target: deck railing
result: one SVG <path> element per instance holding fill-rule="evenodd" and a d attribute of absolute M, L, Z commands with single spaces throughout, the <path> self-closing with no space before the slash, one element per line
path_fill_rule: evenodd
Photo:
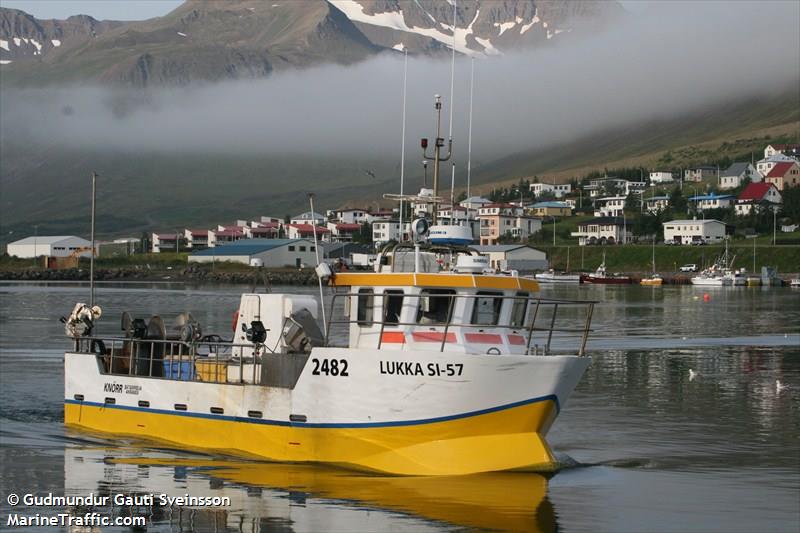
<path fill-rule="evenodd" d="M 188 342 L 177 340 L 141 339 L 122 337 L 81 337 L 74 340 L 77 353 L 95 353 L 102 374 L 131 376 L 184 381 L 237 384 L 258 384 L 261 380 L 261 354 L 272 352 L 262 344 L 238 344 L 222 341 L 202 341 Z"/>
<path fill-rule="evenodd" d="M 431 293 L 425 294 L 402 295 L 404 299 L 409 299 L 413 308 L 418 309 L 420 298 L 441 298 L 449 300 L 447 320 L 439 323 L 426 323 L 377 320 L 373 317 L 366 320 L 371 326 L 380 325 L 377 337 L 377 349 L 381 349 L 385 328 L 408 327 L 435 327 L 444 328 L 439 350 L 444 352 L 447 342 L 447 333 L 456 328 L 462 330 L 479 330 L 494 329 L 520 331 L 527 333 L 525 353 L 529 355 L 539 355 L 539 345 L 533 343 L 536 333 L 541 333 L 545 341 L 542 350 L 543 356 L 551 353 L 553 337 L 554 333 L 578 338 L 577 354 L 584 357 L 586 345 L 591 328 L 591 322 L 596 301 L 550 299 L 531 296 L 516 296 L 477 294 L 441 294 Z M 525 300 L 525 313 L 521 324 L 476 324 L 460 322 L 453 322 L 453 312 L 457 300 L 473 300 L 480 298 L 497 298 L 514 301 Z M 555 327 L 559 310 L 565 307 L 583 307 L 586 309 L 581 327 Z M 363 319 L 349 317 L 344 320 L 330 319 L 324 337 L 328 346 L 332 327 L 336 325 L 348 325 L 363 323 Z M 337 299 L 365 296 L 355 292 L 336 292 L 331 299 L 329 316 L 334 316 L 334 310 Z M 543 309 L 551 309 L 550 324 L 541 325 L 537 323 Z M 373 298 L 386 298 L 400 295 L 375 293 L 369 296 Z M 404 300 L 403 309 L 408 305 Z"/>

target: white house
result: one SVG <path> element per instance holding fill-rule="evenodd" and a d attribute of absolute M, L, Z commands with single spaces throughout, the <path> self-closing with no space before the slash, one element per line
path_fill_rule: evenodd
<path fill-rule="evenodd" d="M 768 182 L 763 182 L 759 183 L 751 183 L 743 190 L 736 202 L 735 211 L 737 215 L 742 216 L 748 215 L 755 209 L 770 209 L 779 206 L 782 202 L 782 197 L 776 186 L 772 183 Z"/>
<path fill-rule="evenodd" d="M 780 163 L 797 163 L 797 159 L 780 153 L 776 153 L 757 162 L 756 169 L 762 176 L 767 176 L 775 166 Z"/>
<path fill-rule="evenodd" d="M 556 198 L 560 198 L 571 193 L 572 187 L 570 183 L 562 184 L 532 183 L 529 188 L 532 193 L 537 197 L 546 193 L 552 194 Z"/>
<path fill-rule="evenodd" d="M 652 214 L 656 214 L 667 209 L 669 207 L 669 203 L 670 197 L 665 195 L 659 196 L 653 196 L 645 199 L 645 209 L 648 213 Z"/>
<path fill-rule="evenodd" d="M 247 239 L 194 253 L 187 258 L 189 262 L 207 263 L 224 261 L 269 267 L 291 267 L 312 266 L 316 264 L 316 249 L 313 241 L 305 239 Z"/>
<path fill-rule="evenodd" d="M 698 220 L 675 220 L 663 223 L 665 243 L 682 244 L 718 243 L 724 240 L 726 233 L 726 226 L 723 222 L 711 219 L 703 220 Z"/>
<path fill-rule="evenodd" d="M 613 196 L 611 197 L 599 198 L 595 200 L 594 217 L 615 217 L 622 216 L 626 200 L 626 196 Z"/>
<path fill-rule="evenodd" d="M 736 196 L 732 195 L 719 195 L 712 193 L 705 195 L 698 195 L 689 197 L 687 201 L 694 204 L 694 208 L 701 210 L 725 208 L 733 206 L 736 201 Z"/>
<path fill-rule="evenodd" d="M 652 171 L 649 175 L 650 183 L 672 183 L 674 180 L 672 172 L 668 171 Z"/>
<path fill-rule="evenodd" d="M 170 252 L 176 252 L 178 244 L 177 241 L 180 235 L 175 233 L 152 233 L 151 244 L 151 253 Z"/>
<path fill-rule="evenodd" d="M 316 240 L 326 241 L 330 241 L 330 231 L 328 228 L 319 226 L 314 226 L 310 224 L 297 224 L 291 223 L 285 225 L 286 237 L 290 239 L 300 239 L 305 238 L 313 240 L 316 233 Z"/>
<path fill-rule="evenodd" d="M 185 241 L 187 248 L 203 248 L 208 247 L 208 241 L 209 231 L 205 229 L 187 229 L 184 230 L 183 238 Z M 173 250 L 174 248 L 174 240 L 173 242 Z"/>
<path fill-rule="evenodd" d="M 360 232 L 363 224 L 356 223 L 328 222 L 327 228 L 330 232 L 330 240 L 333 242 L 353 242 L 354 236 Z"/>
<path fill-rule="evenodd" d="M 335 210 L 335 216 L 339 223 L 350 224 L 362 224 L 368 221 L 368 211 L 363 209 L 351 208 L 346 209 Z"/>
<path fill-rule="evenodd" d="M 21 258 L 33 258 L 41 256 L 60 257 L 68 257 L 74 254 L 78 257 L 91 257 L 91 242 L 76 236 L 32 236 L 7 244 L 7 252 L 9 256 L 15 256 Z M 81 249 L 87 249 L 83 251 L 77 252 Z"/>
<path fill-rule="evenodd" d="M 478 196 L 473 196 L 468 198 L 467 198 L 459 203 L 460 206 L 465 207 L 471 209 L 477 209 L 485 205 L 493 203 L 492 201 Z"/>
<path fill-rule="evenodd" d="M 243 227 L 239 226 L 218 226 L 217 229 L 208 231 L 208 247 L 214 247 L 237 241 L 245 238 Z"/>
<path fill-rule="evenodd" d="M 741 186 L 745 179 L 749 178 L 753 182 L 761 181 L 762 177 L 757 171 L 755 167 L 751 164 L 746 162 L 738 162 L 733 164 L 727 169 L 720 173 L 719 182 L 719 187 L 721 190 L 732 189 Z"/>
<path fill-rule="evenodd" d="M 525 245 L 513 244 L 515 245 L 492 245 L 470 246 L 480 254 L 489 258 L 490 266 L 498 270 L 512 270 L 525 271 L 544 270 L 548 268 L 547 253 Z"/>
<path fill-rule="evenodd" d="M 311 225 L 324 226 L 327 222 L 327 217 L 319 213 L 313 213 L 310 211 L 300 214 L 290 218 L 290 224 L 303 225 Z"/>
<path fill-rule="evenodd" d="M 770 157 L 776 154 L 782 154 L 792 156 L 796 156 L 800 155 L 800 144 L 770 144 L 765 147 L 764 154 L 765 159 Z"/>
<path fill-rule="evenodd" d="M 400 224 L 398 220 L 392 220 L 390 221 L 375 221 L 372 226 L 373 236 L 373 242 L 377 248 L 390 241 L 400 241 Z M 410 224 L 405 222 L 403 224 L 403 240 L 405 241 L 409 240 L 410 232 Z"/>
<path fill-rule="evenodd" d="M 570 233 L 572 236 L 578 238 L 580 246 L 600 244 L 599 245 L 624 243 L 630 241 L 632 234 L 630 226 L 624 218 L 618 217 L 599 217 L 582 222 L 578 226 L 578 231 Z"/>

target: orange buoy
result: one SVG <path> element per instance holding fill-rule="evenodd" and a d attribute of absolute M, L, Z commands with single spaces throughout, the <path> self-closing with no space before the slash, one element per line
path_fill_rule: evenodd
<path fill-rule="evenodd" d="M 703 296 L 703 301 L 705 302 L 709 302 L 711 299 L 709 294 L 707 293 L 706 292 Z"/>

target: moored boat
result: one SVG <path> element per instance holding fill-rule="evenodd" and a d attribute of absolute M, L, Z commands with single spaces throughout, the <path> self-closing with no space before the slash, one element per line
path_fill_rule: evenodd
<path fill-rule="evenodd" d="M 541 283 L 565 283 L 576 284 L 581 283 L 581 276 L 578 274 L 573 274 L 566 272 L 555 272 L 552 268 L 546 272 L 536 273 L 534 276 L 537 281 Z"/>
<path fill-rule="evenodd" d="M 632 280 L 629 276 L 613 273 L 615 274 L 609 274 L 606 269 L 605 262 L 605 254 L 603 254 L 603 261 L 593 274 L 585 274 L 580 276 L 580 281 L 583 283 L 600 284 L 631 284 Z"/>

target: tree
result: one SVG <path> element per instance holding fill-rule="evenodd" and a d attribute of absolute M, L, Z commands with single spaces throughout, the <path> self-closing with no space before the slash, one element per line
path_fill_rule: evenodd
<path fill-rule="evenodd" d="M 794 223 L 800 223 L 800 187 L 797 186 L 793 187 L 785 187 L 782 195 L 783 205 L 780 214 L 784 217 L 788 217 Z"/>
<path fill-rule="evenodd" d="M 674 212 L 679 213 L 683 213 L 687 212 L 687 208 L 688 204 L 686 199 L 683 196 L 681 191 L 679 187 L 677 187 L 671 192 L 669 202 L 671 207 Z"/>

